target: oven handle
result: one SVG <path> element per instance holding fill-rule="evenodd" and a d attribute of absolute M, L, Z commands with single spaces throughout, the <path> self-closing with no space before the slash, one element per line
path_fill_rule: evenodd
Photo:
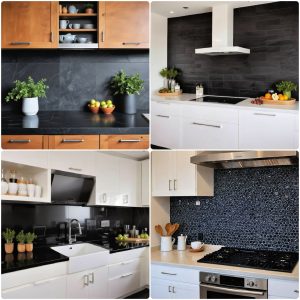
<path fill-rule="evenodd" d="M 242 294 L 259 295 L 261 296 L 264 295 L 265 292 L 257 291 L 244 290 L 238 289 L 229 288 L 219 287 L 214 285 L 214 286 L 211 285 L 201 284 L 200 287 L 210 288 L 210 289 L 214 288 L 212 289 L 216 290 L 230 292 Z"/>

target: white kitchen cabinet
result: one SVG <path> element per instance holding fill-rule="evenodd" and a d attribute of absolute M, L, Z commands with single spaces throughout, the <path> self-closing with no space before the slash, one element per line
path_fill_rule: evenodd
<path fill-rule="evenodd" d="M 145 254 L 141 259 L 141 272 L 140 283 L 140 287 L 150 286 L 149 285 L 149 248 L 146 248 L 146 250 Z"/>
<path fill-rule="evenodd" d="M 272 279 L 272 278 L 268 280 L 268 298 L 273 298 L 273 299 L 277 298 L 277 299 L 281 298 L 290 299 L 295 299 L 299 298 L 299 281 L 284 280 L 278 279 Z"/>
<path fill-rule="evenodd" d="M 148 159 L 141 162 L 141 182 L 142 180 L 141 189 L 141 201 L 142 206 L 149 206 L 150 202 L 149 186 L 150 182 L 149 181 L 149 163 L 150 163 L 149 159 Z"/>
<path fill-rule="evenodd" d="M 51 169 L 80 174 L 95 176 L 96 173 L 95 158 L 96 153 L 92 151 L 49 151 L 49 166 Z"/>
<path fill-rule="evenodd" d="M 213 196 L 213 169 L 203 167 L 190 163 L 190 158 L 197 153 L 194 151 L 157 151 L 152 153 L 152 196 Z"/>
<path fill-rule="evenodd" d="M 296 122 L 297 116 L 292 114 L 276 112 L 268 112 L 264 110 L 250 111 L 239 111 L 239 149 L 294 149 L 297 143 L 296 130 Z"/>
<path fill-rule="evenodd" d="M 15 151 L 13 150 L 9 151 L 2 151 L 2 160 L 11 162 L 15 163 L 19 163 L 25 165 L 38 167 L 43 168 L 48 168 L 48 151 L 36 151 L 24 150 L 26 151 L 18 150 Z"/>
<path fill-rule="evenodd" d="M 172 291 L 172 282 L 155 278 L 152 278 L 151 283 L 151 298 L 154 299 L 172 299 L 173 296 Z"/>

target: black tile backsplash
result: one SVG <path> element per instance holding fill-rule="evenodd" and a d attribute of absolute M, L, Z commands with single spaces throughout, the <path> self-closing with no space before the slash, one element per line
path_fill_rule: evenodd
<path fill-rule="evenodd" d="M 168 19 L 168 65 L 178 67 L 182 72 L 178 80 L 184 91 L 194 93 L 196 84 L 203 82 L 206 94 L 241 96 L 255 97 L 261 95 L 274 83 L 281 80 L 290 80 L 298 84 L 299 74 L 299 30 L 299 5 L 297 1 L 284 1 L 234 9 L 234 45 L 251 49 L 250 55 L 217 56 L 195 55 L 195 48 L 211 47 L 212 21 L 212 13 L 207 13 Z M 293 96 L 298 97 L 298 92 L 294 92 Z"/>
<path fill-rule="evenodd" d="M 47 97 L 39 100 L 40 111 L 54 111 L 59 110 L 76 111 L 83 110 L 89 100 L 93 98 L 102 99 L 107 99 L 112 97 L 109 87 L 109 83 L 113 75 L 122 69 L 129 74 L 140 73 L 141 77 L 145 82 L 144 84 L 145 88 L 138 97 L 137 104 L 137 108 L 143 110 L 149 110 L 149 50 L 80 50 L 78 51 L 70 50 L 2 50 L 2 100 L 6 96 L 8 92 L 13 86 L 13 81 L 18 79 L 23 80 L 30 76 L 37 80 L 43 78 L 47 78 L 47 83 L 50 87 L 47 92 Z M 21 112 L 21 101 L 15 103 L 2 101 L 2 110 L 7 111 L 16 110 Z"/>
<path fill-rule="evenodd" d="M 299 238 L 299 180 L 298 176 L 299 170 L 297 166 L 288 166 L 284 167 L 273 167 L 223 170 L 215 170 L 215 192 L 214 197 L 171 197 L 170 211 L 172 224 L 176 222 L 181 225 L 177 234 L 188 234 L 188 242 L 198 239 L 198 234 L 203 232 L 203 239 L 205 243 L 244 248 L 290 251 L 298 251 Z M 196 200 L 200 200 L 200 206 L 196 205 Z"/>

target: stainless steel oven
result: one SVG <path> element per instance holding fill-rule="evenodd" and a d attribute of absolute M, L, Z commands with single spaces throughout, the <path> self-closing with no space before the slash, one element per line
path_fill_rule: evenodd
<path fill-rule="evenodd" d="M 200 299 L 268 299 L 268 283 L 267 279 L 264 279 L 240 277 L 212 273 L 200 272 Z"/>

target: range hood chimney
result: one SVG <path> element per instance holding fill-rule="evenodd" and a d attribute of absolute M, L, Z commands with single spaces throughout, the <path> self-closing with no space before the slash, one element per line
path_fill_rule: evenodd
<path fill-rule="evenodd" d="M 242 168 L 265 167 L 283 166 L 294 165 L 298 165 L 298 153 L 295 151 L 238 151 L 236 152 L 204 152 L 195 156 L 191 157 L 190 161 L 195 164 L 216 169 L 229 169 Z"/>
<path fill-rule="evenodd" d="M 231 55 L 246 54 L 250 54 L 250 49 L 240 47 L 236 46 L 233 46 L 233 20 L 234 14 L 232 5 L 227 4 L 218 4 L 212 7 L 212 47 L 195 49 L 195 54 L 201 54 L 213 56 L 222 55 Z"/>

